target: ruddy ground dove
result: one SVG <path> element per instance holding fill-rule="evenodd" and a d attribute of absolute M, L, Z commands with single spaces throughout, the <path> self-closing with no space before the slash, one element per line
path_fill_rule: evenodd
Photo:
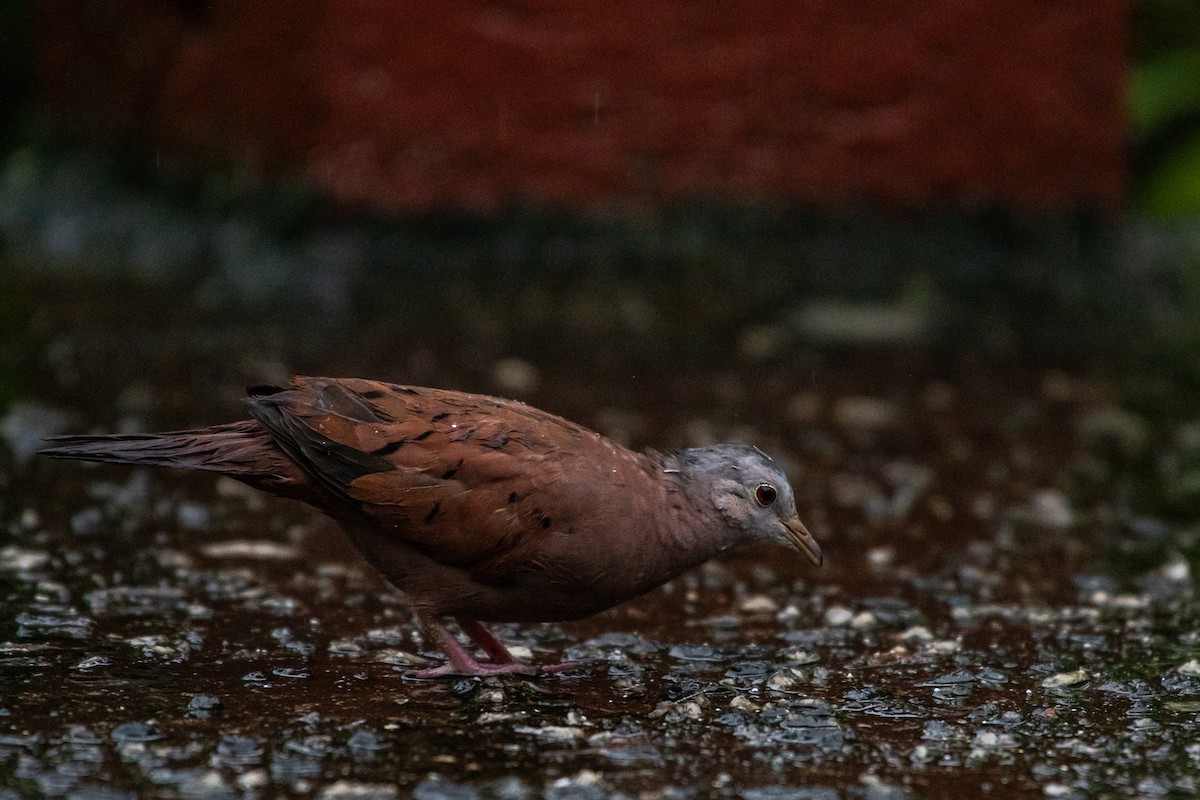
<path fill-rule="evenodd" d="M 519 402 L 446 390 L 403 386 L 365 380 L 298 377 L 287 387 L 251 387 L 247 403 L 252 419 L 200 429 L 156 434 L 55 437 L 45 456 L 206 470 L 231 476 L 261 490 L 307 502 L 337 520 L 369 563 L 404 593 L 428 640 L 447 654 L 448 664 L 416 673 L 423 677 L 538 672 L 538 668 L 517 661 L 480 621 L 560 621 L 580 618 L 640 595 L 719 554 L 754 543 L 773 542 L 792 547 L 819 566 L 821 550 L 796 515 L 794 496 L 783 471 L 759 449 L 735 443 L 667 452 L 629 450 L 584 427 Z M 478 661 L 443 625 L 452 616 L 487 658 Z"/>

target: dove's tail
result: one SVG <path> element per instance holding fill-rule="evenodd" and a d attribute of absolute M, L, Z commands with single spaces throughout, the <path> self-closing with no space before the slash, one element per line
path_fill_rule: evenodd
<path fill-rule="evenodd" d="M 39 453 L 48 457 L 112 463 L 162 466 L 222 473 L 262 488 L 287 493 L 280 490 L 308 481 L 303 471 L 276 446 L 270 432 L 256 421 L 243 421 L 200 429 L 151 434 L 74 435 L 53 437 L 47 440 L 48 446 Z"/>

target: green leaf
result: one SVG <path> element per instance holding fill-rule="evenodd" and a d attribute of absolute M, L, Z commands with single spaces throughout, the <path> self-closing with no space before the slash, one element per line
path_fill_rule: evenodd
<path fill-rule="evenodd" d="M 1177 146 L 1173 148 L 1158 161 L 1147 176 L 1141 190 L 1138 205 L 1145 212 L 1166 217 L 1200 216 L 1200 130 L 1195 130 Z"/>
<path fill-rule="evenodd" d="M 1200 48 L 1170 51 L 1155 59 L 1135 68 L 1131 78 L 1130 96 L 1133 131 L 1136 137 L 1143 138 L 1152 135 L 1174 119 L 1200 110 Z"/>

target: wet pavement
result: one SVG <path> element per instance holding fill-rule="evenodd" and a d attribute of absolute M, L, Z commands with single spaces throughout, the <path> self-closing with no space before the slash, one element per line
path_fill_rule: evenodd
<path fill-rule="evenodd" d="M 165 297 L 156 290 L 58 284 L 31 303 L 27 391 L 6 411 L 0 505 L 0 797 L 472 798 L 629 798 L 1190 797 L 1200 789 L 1200 636 L 1193 570 L 1200 527 L 1140 508 L 1141 484 L 1151 479 L 1182 507 L 1198 494 L 1199 423 L 1166 422 L 1126 408 L 1105 369 L 998 364 L 965 348 L 927 347 L 906 333 L 921 326 L 905 309 L 858 309 L 884 333 L 848 340 L 822 308 L 741 321 L 719 333 L 720 345 L 673 354 L 662 307 L 629 291 L 607 311 L 590 312 L 561 297 L 523 296 L 489 322 L 486 304 L 450 312 L 454 298 L 402 319 L 351 316 L 323 325 L 206 313 L 193 297 Z M 820 572 L 782 550 L 756 549 L 694 571 L 648 596 L 579 623 L 495 627 L 526 661 L 577 661 L 578 669 L 549 677 L 420 682 L 407 673 L 433 662 L 401 600 L 359 559 L 333 525 L 302 505 L 260 495 L 232 481 L 160 470 L 43 462 L 31 454 L 39 436 L 61 431 L 146 430 L 209 424 L 237 418 L 240 386 L 279 380 L 294 372 L 353 375 L 517 396 L 637 446 L 684 446 L 725 439 L 755 442 L 788 466 L 801 515 L 827 553 Z M 539 334 L 511 332 L 516 312 Z"/>

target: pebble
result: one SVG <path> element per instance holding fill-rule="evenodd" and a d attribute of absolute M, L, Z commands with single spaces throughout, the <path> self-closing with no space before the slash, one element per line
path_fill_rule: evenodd
<path fill-rule="evenodd" d="M 850 622 L 850 626 L 856 630 L 863 631 L 873 629 L 877 624 L 877 620 L 874 614 L 869 611 L 863 611 L 853 616 Z"/>
<path fill-rule="evenodd" d="M 1063 493 L 1052 489 L 1044 489 L 1033 493 L 1029 500 L 1029 512 L 1036 522 L 1054 528 L 1065 529 L 1071 527 L 1074 522 L 1075 515 L 1069 501 Z"/>
<path fill-rule="evenodd" d="M 767 595 L 763 594 L 756 594 L 748 597 L 740 604 L 739 609 L 742 613 L 749 614 L 762 614 L 773 613 L 779 610 L 779 604 L 773 599 Z"/>
<path fill-rule="evenodd" d="M 13 545 L 8 545 L 0 549 L 0 570 L 23 572 L 42 569 L 50 563 L 50 554 L 44 551 L 27 549 Z"/>
<path fill-rule="evenodd" d="M 601 800 L 613 796 L 600 774 L 587 768 L 571 776 L 556 779 L 544 792 L 545 800 Z"/>
<path fill-rule="evenodd" d="M 366 783 L 342 779 L 330 784 L 319 791 L 316 796 L 318 800 L 390 800 L 398 796 L 396 786 L 380 783 Z"/>
<path fill-rule="evenodd" d="M 784 659 L 797 665 L 802 666 L 818 663 L 820 659 L 819 655 L 815 652 L 804 650 L 796 650 L 784 655 Z"/>
<path fill-rule="evenodd" d="M 278 561 L 285 560 L 298 560 L 302 558 L 301 552 L 296 548 L 267 540 L 233 540 L 206 545 L 200 551 L 208 558 L 233 559 L 272 560 Z"/>
<path fill-rule="evenodd" d="M 909 628 L 897 635 L 898 640 L 908 643 L 925 643 L 933 640 L 933 634 L 924 626 L 917 625 Z"/>
<path fill-rule="evenodd" d="M 794 675 L 782 671 L 774 674 L 768 679 L 767 684 L 769 688 L 778 691 L 788 692 L 795 691 L 799 688 L 800 684 Z"/>
<path fill-rule="evenodd" d="M 743 695 L 735 695 L 729 703 L 729 707 L 734 710 L 744 711 L 754 713 L 762 709 Z"/>
<path fill-rule="evenodd" d="M 825 624 L 830 626 L 839 627 L 849 624 L 854 618 L 853 612 L 849 609 L 840 605 L 836 605 L 828 607 L 824 616 Z"/>
<path fill-rule="evenodd" d="M 582 728 L 567 726 L 548 725 L 544 726 L 532 726 L 520 725 L 512 727 L 514 732 L 534 736 L 547 741 L 559 743 L 573 743 L 584 740 L 587 734 Z"/>
<path fill-rule="evenodd" d="M 868 567 L 873 571 L 881 571 L 891 566 L 894 562 L 896 553 L 894 548 L 886 546 L 882 546 L 869 549 L 866 553 L 866 559 Z"/>
<path fill-rule="evenodd" d="M 1091 677 L 1087 672 L 1081 669 L 1059 673 L 1046 678 L 1042 682 L 1042 687 L 1048 689 L 1061 689 L 1079 686 L 1089 681 Z"/>
<path fill-rule="evenodd" d="M 26 401 L 17 401 L 10 406 L 7 414 L 0 418 L 0 437 L 7 441 L 8 447 L 17 463 L 23 465 L 32 460 L 38 451 L 45 446 L 44 438 L 61 433 L 67 427 L 67 417 L 64 413 L 39 403 Z"/>

